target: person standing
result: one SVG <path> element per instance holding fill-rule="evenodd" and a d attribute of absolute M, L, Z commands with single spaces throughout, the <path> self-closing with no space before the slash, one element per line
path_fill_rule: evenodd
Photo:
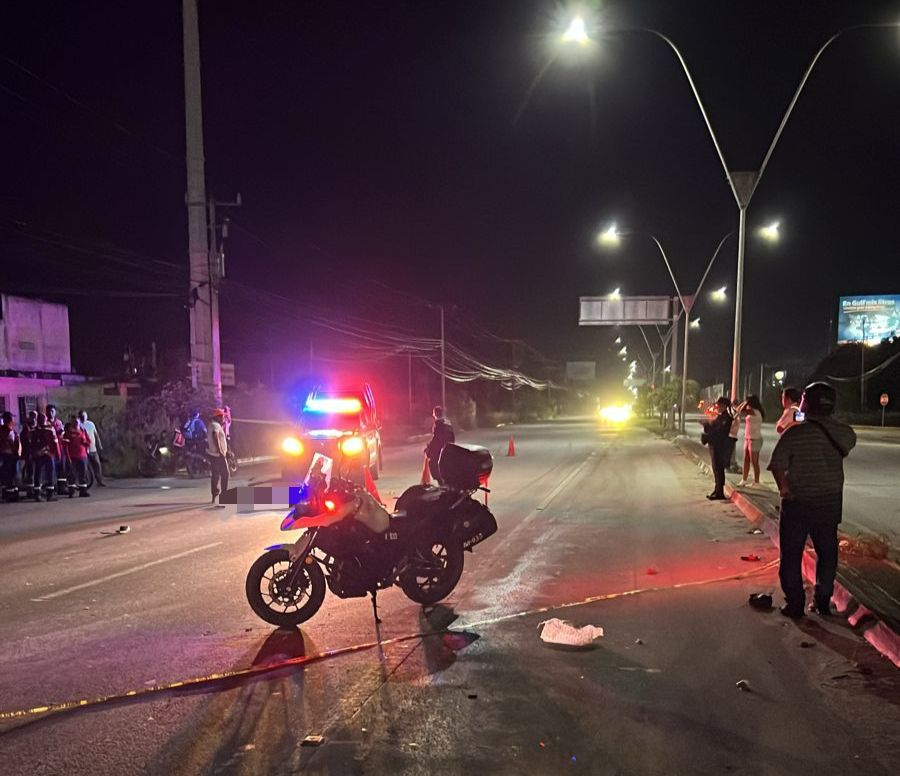
<path fill-rule="evenodd" d="M 65 430 L 63 422 L 58 416 L 58 411 L 55 405 L 49 403 L 46 408 L 46 416 L 49 427 L 53 430 L 56 440 L 56 450 L 54 467 L 55 485 L 57 493 L 61 495 L 68 491 L 68 462 L 63 438 Z"/>
<path fill-rule="evenodd" d="M 227 461 L 228 446 L 223 423 L 225 412 L 222 408 L 215 408 L 207 433 L 207 454 L 210 464 L 211 503 L 215 503 L 218 496 L 228 488 L 229 476 Z"/>
<path fill-rule="evenodd" d="M 80 497 L 89 497 L 90 493 L 87 487 L 87 466 L 88 452 L 90 448 L 90 438 L 77 416 L 73 415 L 65 428 L 63 439 L 66 450 L 66 457 L 69 463 L 69 496 L 71 497 L 77 488 Z"/>
<path fill-rule="evenodd" d="M 54 500 L 57 486 L 56 473 L 57 463 L 59 459 L 59 440 L 45 413 L 39 413 L 37 417 L 37 423 L 30 446 L 34 472 L 34 500 L 40 501 L 42 493 L 48 502 Z"/>
<path fill-rule="evenodd" d="M 433 409 L 433 418 L 432 437 L 425 448 L 424 452 L 428 462 L 428 466 L 431 476 L 439 485 L 443 484 L 439 466 L 440 455 L 446 445 L 455 442 L 455 435 L 452 425 L 445 417 L 444 407 L 436 405 Z"/>
<path fill-rule="evenodd" d="M 702 441 L 709 446 L 711 462 L 714 478 L 714 489 L 706 498 L 710 500 L 724 500 L 725 471 L 731 458 L 735 441 L 730 435 L 733 418 L 731 412 L 731 401 L 723 396 L 717 399 L 715 406 L 717 413 L 716 417 L 711 421 L 701 421 L 704 429 L 702 437 Z"/>
<path fill-rule="evenodd" d="M 744 452 L 742 478 L 738 484 L 739 487 L 759 486 L 760 481 L 760 469 L 759 458 L 763 442 L 762 431 L 762 423 L 764 419 L 764 413 L 759 398 L 755 395 L 749 395 L 736 411 L 736 415 L 742 415 L 745 420 L 744 443 Z M 754 478 L 753 482 L 748 481 L 751 465 L 753 470 Z"/>
<path fill-rule="evenodd" d="M 800 421 L 795 420 L 795 413 L 799 411 L 799 405 L 802 397 L 802 393 L 799 389 L 792 387 L 786 387 L 782 393 L 782 400 L 783 412 L 776 424 L 776 432 L 781 436 L 786 430 Z"/>
<path fill-rule="evenodd" d="M 4 502 L 18 500 L 18 464 L 22 451 L 22 447 L 19 434 L 16 430 L 14 416 L 8 411 L 2 414 L 0 429 L 0 488 L 2 488 L 2 498 Z"/>
<path fill-rule="evenodd" d="M 836 390 L 825 382 L 815 382 L 805 387 L 799 409 L 806 414 L 806 420 L 787 429 L 776 445 L 769 465 L 778 486 L 781 499 L 779 526 L 780 546 L 779 577 L 786 601 L 780 612 L 787 617 L 798 618 L 804 615 L 805 599 L 802 575 L 802 559 L 807 536 L 811 538 L 816 554 L 816 575 L 813 610 L 822 615 L 829 615 L 838 560 L 838 543 L 837 528 L 842 518 L 842 500 L 844 479 L 843 460 L 856 445 L 856 435 L 851 427 L 832 418 L 836 402 Z"/>
<path fill-rule="evenodd" d="M 23 466 L 22 467 L 22 484 L 28 497 L 33 497 L 35 476 L 34 469 L 34 459 L 32 453 L 32 448 L 36 435 L 38 414 L 36 410 L 30 410 L 27 415 L 23 424 L 20 436 L 22 451 Z"/>
<path fill-rule="evenodd" d="M 95 423 L 88 418 L 88 414 L 85 410 L 81 410 L 78 415 L 78 419 L 90 439 L 90 446 L 88 452 L 88 463 L 93 473 L 99 487 L 106 487 L 102 474 L 102 467 L 99 455 L 103 448 Z"/>

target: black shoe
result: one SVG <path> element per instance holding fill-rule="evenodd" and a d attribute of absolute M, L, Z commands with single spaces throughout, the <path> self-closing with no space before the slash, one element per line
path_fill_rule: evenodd
<path fill-rule="evenodd" d="M 830 602 L 815 602 L 810 607 L 810 611 L 819 615 L 828 617 L 833 615 L 830 605 Z"/>
<path fill-rule="evenodd" d="M 779 610 L 783 616 L 793 619 L 801 619 L 804 615 L 802 608 L 797 607 L 785 604 Z"/>
<path fill-rule="evenodd" d="M 707 495 L 706 498 L 711 501 L 720 500 L 727 500 L 727 497 L 723 494 L 717 494 L 713 493 Z"/>
<path fill-rule="evenodd" d="M 79 497 L 89 497 L 91 496 L 90 492 L 86 489 L 82 489 L 80 490 L 79 491 Z"/>

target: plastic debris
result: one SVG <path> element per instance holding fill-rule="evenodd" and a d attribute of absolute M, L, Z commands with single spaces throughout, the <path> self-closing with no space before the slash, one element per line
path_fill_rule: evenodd
<path fill-rule="evenodd" d="M 549 643 L 573 646 L 586 646 L 591 644 L 595 639 L 604 635 L 604 631 L 602 627 L 591 625 L 587 625 L 579 627 L 560 619 L 554 618 L 540 623 L 538 627 L 542 627 L 540 637 L 542 641 Z"/>
<path fill-rule="evenodd" d="M 752 608 L 760 610 L 770 610 L 773 605 L 773 598 L 771 594 L 763 593 L 754 593 L 749 596 L 749 604 Z"/>
<path fill-rule="evenodd" d="M 799 643 L 800 648 L 811 648 L 815 646 L 814 642 L 805 641 L 805 640 Z"/>
<path fill-rule="evenodd" d="M 754 554 L 750 554 L 746 555 L 739 556 L 741 560 L 751 562 L 757 562 L 761 560 L 760 557 Z"/>
<path fill-rule="evenodd" d="M 759 535 L 764 534 L 762 530 L 758 528 L 754 528 L 747 532 L 752 535 Z"/>
<path fill-rule="evenodd" d="M 655 575 L 659 573 L 660 572 L 656 569 L 652 567 L 648 567 L 646 574 L 651 575 Z"/>
<path fill-rule="evenodd" d="M 747 692 L 752 692 L 749 682 L 745 679 L 741 679 L 737 681 L 735 686 L 742 691 Z"/>
<path fill-rule="evenodd" d="M 643 645 L 645 642 L 640 638 L 636 638 L 634 642 L 637 645 Z"/>
<path fill-rule="evenodd" d="M 475 693 L 471 693 L 467 695 L 468 700 L 469 699 L 477 699 L 478 697 L 479 696 Z"/>
<path fill-rule="evenodd" d="M 128 525 L 121 525 L 116 529 L 116 533 L 119 534 L 124 534 L 129 532 L 130 530 L 130 526 Z"/>
<path fill-rule="evenodd" d="M 305 746 L 310 747 L 320 746 L 325 741 L 324 736 L 320 735 L 308 735 L 301 741 L 301 746 Z"/>

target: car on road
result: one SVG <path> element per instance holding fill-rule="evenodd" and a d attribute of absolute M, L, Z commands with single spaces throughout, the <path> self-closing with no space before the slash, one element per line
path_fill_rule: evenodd
<path fill-rule="evenodd" d="M 337 388 L 318 386 L 308 395 L 293 433 L 281 442 L 282 481 L 298 482 L 304 478 L 314 455 L 319 453 L 335 460 L 353 461 L 354 473 L 363 474 L 366 467 L 373 480 L 378 478 L 383 467 L 381 419 L 371 386 L 366 383 L 359 386 Z"/>

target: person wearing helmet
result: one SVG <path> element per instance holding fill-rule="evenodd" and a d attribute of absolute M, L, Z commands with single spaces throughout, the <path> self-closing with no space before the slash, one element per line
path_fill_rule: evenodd
<path fill-rule="evenodd" d="M 834 419 L 832 415 L 836 405 L 836 390 L 825 382 L 814 382 L 804 389 L 799 410 L 805 417 L 805 421 L 787 428 L 773 451 L 769 465 L 778 486 L 781 498 L 779 526 L 780 542 L 780 560 L 779 577 L 786 600 L 780 613 L 796 619 L 803 616 L 805 603 L 801 566 L 807 536 L 811 537 L 817 558 L 813 610 L 823 615 L 829 615 L 838 558 L 837 528 L 842 518 L 842 500 L 844 479 L 843 460 L 856 444 L 856 435 L 851 427 Z"/>
<path fill-rule="evenodd" d="M 225 411 L 221 408 L 215 408 L 207 433 L 207 454 L 210 464 L 210 481 L 212 498 L 210 502 L 215 503 L 218 496 L 228 488 L 229 472 L 226 458 L 228 449 L 226 436 L 223 423 L 225 416 Z"/>

